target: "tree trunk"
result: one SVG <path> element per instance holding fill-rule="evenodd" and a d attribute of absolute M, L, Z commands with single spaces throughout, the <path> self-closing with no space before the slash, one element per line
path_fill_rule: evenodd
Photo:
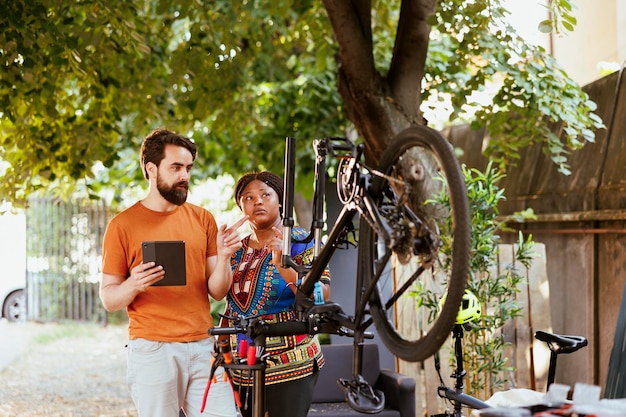
<path fill-rule="evenodd" d="M 430 27 L 425 20 L 435 11 L 436 0 L 403 0 L 402 4 L 392 59 L 386 76 L 379 75 L 374 61 L 371 22 L 371 2 L 364 0 L 324 0 L 324 5 L 332 25 L 339 47 L 339 56 L 340 66 L 338 78 L 339 90 L 346 108 L 347 115 L 365 141 L 365 155 L 367 163 L 375 166 L 388 143 L 398 132 L 411 125 L 421 124 L 423 120 L 420 109 L 421 99 L 421 83 L 424 73 Z"/>

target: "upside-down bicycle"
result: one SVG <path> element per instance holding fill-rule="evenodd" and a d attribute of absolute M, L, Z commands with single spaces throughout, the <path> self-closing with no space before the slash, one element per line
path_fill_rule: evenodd
<path fill-rule="evenodd" d="M 298 320 L 287 323 L 265 324 L 261 318 L 242 318 L 235 327 L 209 329 L 212 335 L 245 333 L 258 344 L 267 336 L 328 333 L 354 337 L 353 380 L 343 382 L 348 403 L 354 408 L 371 412 L 384 406 L 384 399 L 377 396 L 360 375 L 363 339 L 372 335 L 367 330 L 373 323 L 382 341 L 393 354 L 406 361 L 421 361 L 433 355 L 445 341 L 454 325 L 469 271 L 470 235 L 469 207 L 463 175 L 451 145 L 436 131 L 425 126 L 413 126 L 399 133 L 388 145 L 375 169 L 362 162 L 364 146 L 340 137 L 329 137 L 313 141 L 316 158 L 312 223 L 307 241 L 314 240 L 314 260 L 310 265 L 300 266 L 290 258 L 291 230 L 295 224 L 293 215 L 296 154 L 296 139 L 286 138 L 285 163 L 285 193 L 283 203 L 284 242 L 282 264 L 298 271 L 299 282 L 294 309 Z M 336 251 L 351 244 L 358 245 L 355 284 L 355 310 L 352 315 L 346 314 L 340 305 L 331 301 L 315 301 L 314 287 Z M 328 156 L 337 158 L 336 183 L 338 196 L 343 207 L 323 244 L 326 161 Z M 416 285 L 429 286 L 436 282 L 447 292 L 446 300 L 435 318 L 420 314 L 421 301 L 415 290 Z M 263 412 L 262 401 L 257 401 L 259 414 Z"/>

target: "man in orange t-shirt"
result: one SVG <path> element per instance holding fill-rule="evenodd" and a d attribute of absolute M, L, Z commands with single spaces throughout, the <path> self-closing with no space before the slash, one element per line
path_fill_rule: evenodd
<path fill-rule="evenodd" d="M 100 297 L 107 312 L 126 308 L 129 316 L 128 369 L 127 380 L 130 392 L 140 417 L 175 417 L 181 408 L 188 417 L 200 417 L 200 409 L 214 348 L 214 338 L 209 336 L 208 329 L 215 326 L 211 316 L 209 295 L 218 301 L 224 298 L 232 283 L 230 255 L 242 246 L 237 230 L 245 221 L 245 217 L 231 227 L 222 226 L 218 228 L 212 214 L 205 209 L 186 202 L 190 173 L 196 154 L 196 145 L 189 139 L 164 129 L 156 129 L 145 138 L 141 148 L 141 166 L 150 187 L 147 196 L 113 218 L 107 227 L 103 244 L 103 273 L 100 285 Z M 185 286 L 151 286 L 165 276 L 163 267 L 152 262 L 142 263 L 142 241 L 185 241 L 186 282 Z M 204 416 L 235 417 L 236 410 L 230 384 L 217 374 L 217 382 L 212 384 Z"/>

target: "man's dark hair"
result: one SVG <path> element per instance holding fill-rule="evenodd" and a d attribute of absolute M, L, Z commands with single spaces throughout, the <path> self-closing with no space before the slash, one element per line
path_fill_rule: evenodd
<path fill-rule="evenodd" d="M 241 208 L 239 200 L 243 191 L 249 183 L 255 180 L 258 180 L 265 183 L 273 189 L 278 195 L 281 206 L 284 192 L 284 186 L 283 179 L 274 173 L 267 171 L 263 171 L 261 172 L 250 172 L 243 175 L 237 182 L 234 188 L 234 195 L 235 201 L 239 208 Z"/>
<path fill-rule="evenodd" d="M 188 138 L 163 128 L 157 128 L 150 133 L 143 141 L 140 152 L 140 159 L 145 179 L 148 179 L 148 173 L 145 165 L 149 162 L 153 163 L 158 167 L 165 155 L 164 154 L 165 146 L 169 144 L 185 148 L 189 150 L 192 155 L 193 160 L 195 160 L 197 150 L 194 142 Z"/>

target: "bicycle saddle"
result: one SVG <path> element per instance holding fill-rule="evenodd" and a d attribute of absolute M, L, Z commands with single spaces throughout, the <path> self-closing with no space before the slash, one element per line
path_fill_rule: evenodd
<path fill-rule="evenodd" d="M 556 353 L 569 353 L 574 352 L 583 347 L 587 346 L 588 342 L 586 338 L 582 336 L 562 335 L 555 334 L 542 331 L 536 331 L 534 337 L 539 340 L 547 343 L 550 350 Z"/>

